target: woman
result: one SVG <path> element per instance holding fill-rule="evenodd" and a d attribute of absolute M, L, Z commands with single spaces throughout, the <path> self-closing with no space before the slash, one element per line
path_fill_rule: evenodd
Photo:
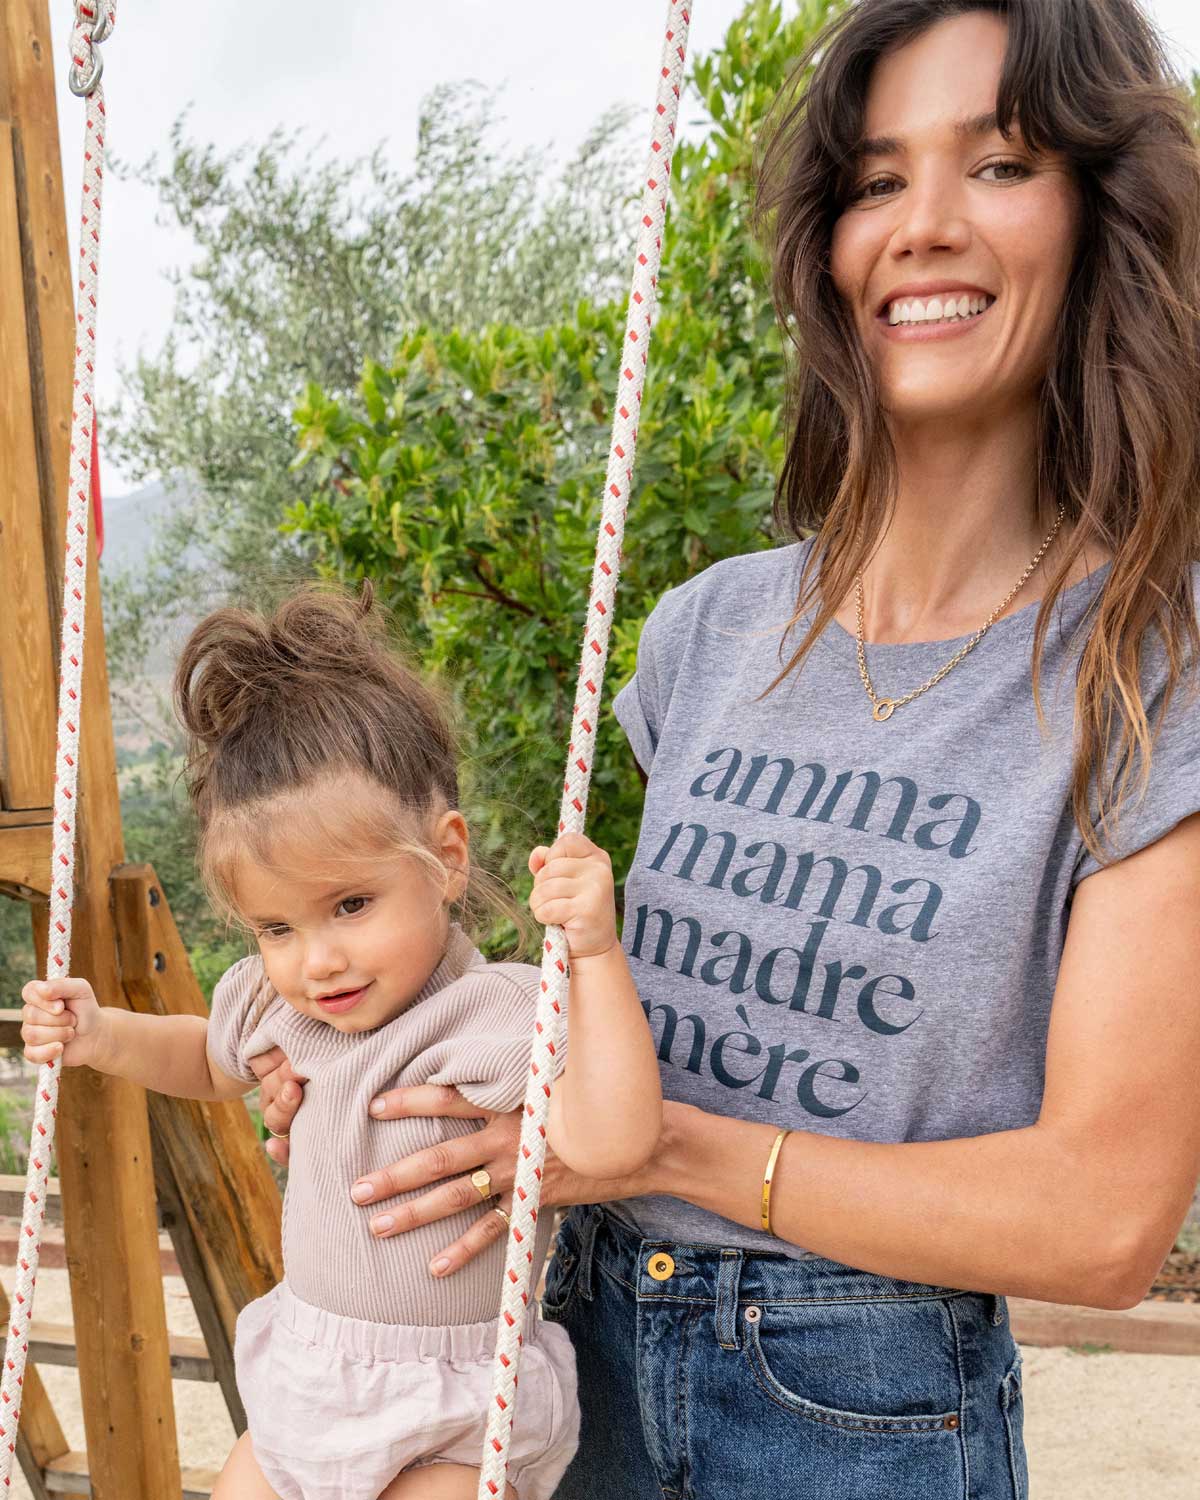
<path fill-rule="evenodd" d="M 1197 632 L 1200 174 L 1183 97 L 1170 86 L 1160 44 L 1131 0 L 863 0 L 821 38 L 806 96 L 777 129 L 764 166 L 777 302 L 799 349 L 792 435 L 776 506 L 782 531 L 815 539 L 718 564 L 659 602 L 616 710 L 648 780 L 641 838 L 627 886 L 624 940 L 662 1059 L 667 1119 L 652 1164 L 629 1181 L 587 1182 L 550 1163 L 543 1201 L 572 1207 L 549 1275 L 545 1311 L 568 1327 L 578 1355 L 584 1426 L 581 1451 L 559 1492 L 563 1500 L 698 1497 L 1019 1497 L 1027 1492 L 1018 1354 L 1006 1320 L 1005 1294 L 1119 1309 L 1139 1302 L 1172 1244 L 1200 1170 L 1200 1004 L 1200 711 L 1190 697 Z M 460 1210 L 481 1164 L 507 1204 L 517 1122 L 495 1117 L 480 1132 L 355 1184 L 356 1202 L 427 1189 L 373 1218 L 381 1235 Z M 384 1099 L 380 1114 L 477 1114 L 456 1097 L 416 1089 Z M 488 1212 L 431 1269 L 451 1275 L 504 1227 Z M 268 1124 L 285 1135 L 300 1092 L 283 1067 L 268 1080 Z"/>

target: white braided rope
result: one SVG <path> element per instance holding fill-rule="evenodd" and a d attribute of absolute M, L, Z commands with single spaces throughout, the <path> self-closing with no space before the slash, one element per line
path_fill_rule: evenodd
<path fill-rule="evenodd" d="M 77 0 L 71 39 L 72 83 L 79 93 L 87 89 L 74 388 L 63 590 L 63 611 L 47 978 L 69 974 L 75 859 L 75 821 L 94 411 L 94 364 L 106 110 L 99 82 L 100 62 L 93 45 L 107 37 L 115 21 L 115 0 Z M 39 1069 L 14 1290 L 3 1371 L 0 1376 L 0 1473 L 5 1488 L 10 1488 L 51 1158 L 59 1087 L 59 1065 L 52 1061 Z"/>
<path fill-rule="evenodd" d="M 652 324 L 654 320 L 671 163 L 690 20 L 690 0 L 670 0 L 624 341 L 625 356 L 618 382 L 611 442 L 559 823 L 559 834 L 583 830 L 629 496 L 636 453 L 637 427 Z M 551 1086 L 560 1066 L 558 1055 L 566 1017 L 569 974 L 567 945 L 561 927 L 546 927 L 539 1000 L 518 1157 L 494 1369 L 494 1382 L 481 1468 L 479 1500 L 490 1500 L 504 1494 L 508 1444 L 513 1420 L 524 1322 L 529 1302 Z"/>

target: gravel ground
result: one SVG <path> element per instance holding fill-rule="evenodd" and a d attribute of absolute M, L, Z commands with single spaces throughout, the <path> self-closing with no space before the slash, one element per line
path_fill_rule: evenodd
<path fill-rule="evenodd" d="M 1025 1348 L 1025 1425 L 1030 1460 L 1032 1500 L 1093 1500 L 1110 1496 L 1128 1500 L 1196 1500 L 1200 1487 L 1200 1358 L 1088 1353 L 1057 1349 Z M 218 1387 L 191 1382 L 174 1382 L 182 1461 L 190 1466 L 219 1468 L 234 1438 Z M 85 1446 L 75 1370 L 46 1366 L 42 1372 L 70 1444 Z M 37 1315 L 41 1321 L 64 1323 L 71 1319 L 66 1271 L 46 1270 L 39 1275 Z M 164 1278 L 169 1327 L 177 1334 L 199 1333 L 182 1278 Z M 32 1500 L 19 1475 L 11 1491 L 16 1500 Z"/>

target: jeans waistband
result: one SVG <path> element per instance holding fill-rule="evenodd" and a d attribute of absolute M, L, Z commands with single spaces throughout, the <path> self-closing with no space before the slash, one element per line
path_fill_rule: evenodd
<path fill-rule="evenodd" d="M 983 1296 L 989 1321 L 1003 1322 L 999 1296 L 907 1281 L 865 1271 L 817 1256 L 800 1258 L 708 1244 L 694 1244 L 643 1238 L 599 1204 L 572 1209 L 566 1225 L 578 1242 L 580 1295 L 591 1301 L 598 1270 L 625 1286 L 640 1304 L 706 1304 L 714 1307 L 719 1343 L 736 1348 L 741 1311 L 750 1306 L 813 1303 L 895 1302 Z"/>

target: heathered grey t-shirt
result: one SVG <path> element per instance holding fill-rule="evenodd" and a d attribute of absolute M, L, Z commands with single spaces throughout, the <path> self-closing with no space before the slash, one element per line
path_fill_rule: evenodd
<path fill-rule="evenodd" d="M 1070 805 L 1075 646 L 1067 639 L 1104 583 L 1107 566 L 1063 595 L 1046 647 L 1041 685 L 1050 737 L 1040 735 L 1031 691 L 1031 650 L 1037 604 L 999 621 L 971 654 L 931 691 L 877 723 L 858 673 L 854 638 L 835 622 L 826 628 L 800 673 L 757 702 L 802 636 L 795 630 L 779 650 L 798 595 L 806 542 L 722 561 L 663 597 L 644 626 L 635 674 L 613 705 L 648 780 L 640 837 L 626 887 L 623 943 L 658 1046 L 664 1094 L 712 1112 L 853 1139 L 894 1142 L 957 1138 L 1028 1126 L 1039 1118 L 1051 1003 L 1075 885 L 1099 867 L 1077 832 Z M 1148 795 L 1124 815 L 1120 853 L 1133 853 L 1200 808 L 1200 704 L 1177 692 L 1154 754 Z M 644 1196 L 618 1206 L 645 1236 L 802 1252 L 677 1199 Z M 921 684 L 964 643 L 959 641 L 867 646 L 868 665 L 877 694 L 899 697 Z M 1163 678 L 1150 671 L 1146 706 L 1155 722 Z"/>

